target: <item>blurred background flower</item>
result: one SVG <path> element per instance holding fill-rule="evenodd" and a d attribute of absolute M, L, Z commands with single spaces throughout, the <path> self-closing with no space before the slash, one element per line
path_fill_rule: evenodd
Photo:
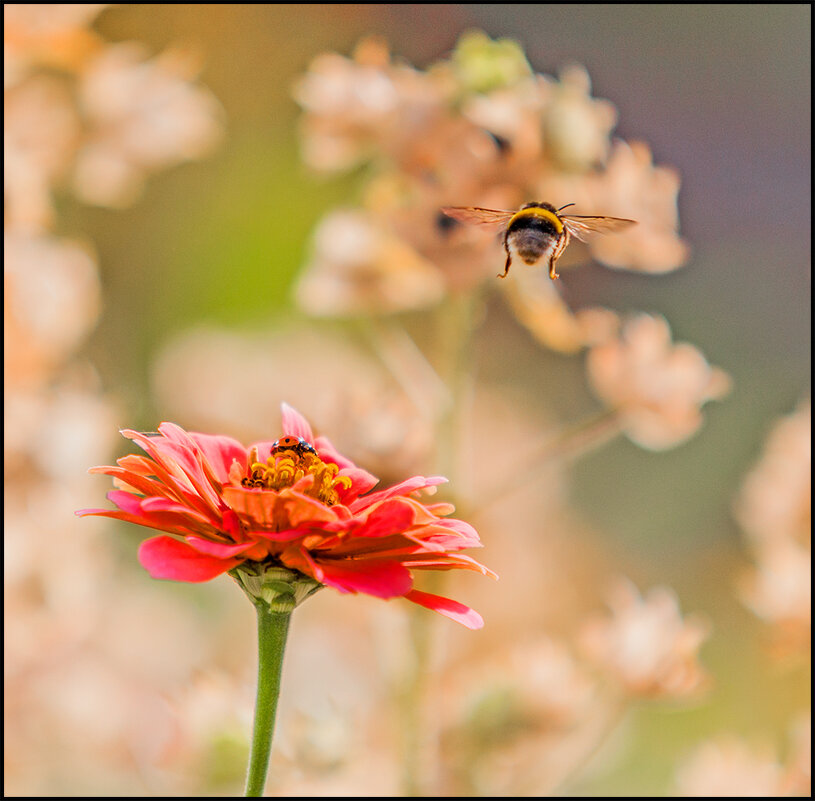
<path fill-rule="evenodd" d="M 450 472 L 459 516 L 475 524 L 500 583 L 448 579 L 487 621 L 482 632 L 419 630 L 405 609 L 360 598 L 349 608 L 320 592 L 297 612 L 287 658 L 269 793 L 288 795 L 401 794 L 406 756 L 422 767 L 418 789 L 428 793 L 622 795 L 740 793 L 746 776 L 769 794 L 809 795 L 810 669 L 810 329 L 810 10 L 807 6 L 257 5 L 5 5 L 5 790 L 11 795 L 233 795 L 244 777 L 253 690 L 254 620 L 230 581 L 180 589 L 145 579 L 135 559 L 140 532 L 73 518 L 74 509 L 98 504 L 108 482 L 84 472 L 123 453 L 116 427 L 152 430 L 161 419 L 250 441 L 276 436 L 280 400 L 294 403 L 342 452 L 389 483 L 414 473 Z M 558 282 L 520 264 L 500 283 L 501 247 L 492 234 L 439 221 L 443 204 L 513 208 L 531 199 L 576 204 L 575 213 L 628 216 L 640 222 L 624 234 L 569 246 Z M 650 386 L 631 345 L 642 336 L 664 380 Z M 607 609 L 605 589 L 617 575 L 630 576 L 629 592 Z M 625 438 L 609 422 L 609 407 L 627 406 Z M 654 627 L 663 647 L 638 647 Z M 409 695 L 422 701 L 410 729 Z"/>

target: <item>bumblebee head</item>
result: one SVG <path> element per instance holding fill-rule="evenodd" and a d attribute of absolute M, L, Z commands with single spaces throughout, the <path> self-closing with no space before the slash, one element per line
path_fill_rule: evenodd
<path fill-rule="evenodd" d="M 557 213 L 558 209 L 557 209 L 552 205 L 546 202 L 530 202 L 521 207 L 522 209 L 537 208 L 542 208 L 554 213 Z"/>

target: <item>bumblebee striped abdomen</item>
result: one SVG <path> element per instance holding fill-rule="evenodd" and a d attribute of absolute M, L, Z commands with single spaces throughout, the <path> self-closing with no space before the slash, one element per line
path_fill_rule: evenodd
<path fill-rule="evenodd" d="M 563 223 L 554 210 L 541 205 L 530 205 L 518 211 L 509 221 L 505 235 L 505 248 L 514 250 L 522 260 L 528 264 L 533 264 L 540 260 L 542 256 L 554 246 L 563 233 Z"/>

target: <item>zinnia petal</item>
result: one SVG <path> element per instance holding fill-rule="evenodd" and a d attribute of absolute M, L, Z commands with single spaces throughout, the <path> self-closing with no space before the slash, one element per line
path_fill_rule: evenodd
<path fill-rule="evenodd" d="M 208 581 L 226 572 L 245 560 L 241 558 L 219 558 L 203 554 L 185 543 L 166 536 L 161 536 L 144 541 L 139 548 L 138 556 L 140 562 L 153 578 L 176 580 L 190 582 L 203 582 Z"/>
<path fill-rule="evenodd" d="M 415 476 L 389 488 L 360 497 L 349 506 L 352 512 L 357 512 L 385 499 L 399 495 L 405 496 L 416 491 L 441 484 L 446 483 L 447 479 L 439 476 L 433 477 Z"/>
<path fill-rule="evenodd" d="M 340 561 L 339 560 L 323 561 L 315 560 L 322 576 L 317 578 L 323 583 L 345 593 L 361 593 L 387 599 L 405 595 L 412 586 L 412 577 L 409 570 L 397 561 L 356 560 Z"/>
<path fill-rule="evenodd" d="M 366 517 L 365 522 L 354 531 L 354 537 L 383 537 L 402 532 L 410 528 L 414 521 L 414 509 L 399 497 L 375 507 Z"/>
<path fill-rule="evenodd" d="M 310 425 L 300 413 L 284 402 L 281 406 L 282 412 L 282 428 L 284 435 L 291 435 L 301 437 L 309 443 L 313 443 L 314 436 Z"/>
<path fill-rule="evenodd" d="M 481 629 L 484 624 L 483 618 L 474 610 L 462 604 L 447 598 L 413 589 L 405 594 L 405 598 L 427 608 L 437 612 L 471 629 Z"/>
<path fill-rule="evenodd" d="M 230 469 L 233 461 L 237 461 L 244 472 L 247 466 L 247 449 L 238 441 L 226 436 L 191 433 L 191 437 L 198 446 L 211 467 L 217 480 L 223 484 L 227 483 Z"/>
<path fill-rule="evenodd" d="M 257 543 L 253 541 L 235 544 L 228 544 L 210 540 L 193 535 L 186 537 L 186 543 L 200 553 L 215 557 L 220 560 L 232 558 L 241 555 L 246 559 L 246 553 L 251 550 L 256 548 Z"/>

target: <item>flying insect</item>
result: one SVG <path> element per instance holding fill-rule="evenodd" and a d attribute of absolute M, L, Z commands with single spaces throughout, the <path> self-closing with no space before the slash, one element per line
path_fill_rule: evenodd
<path fill-rule="evenodd" d="M 496 210 L 474 207 L 443 207 L 440 212 L 461 223 L 504 228 L 502 243 L 507 254 L 504 272 L 497 277 L 506 277 L 515 255 L 527 264 L 533 265 L 545 258 L 548 262 L 549 275 L 552 280 L 557 279 L 556 263 L 573 237 L 583 241 L 591 234 L 616 232 L 637 223 L 633 220 L 615 217 L 560 214 L 562 210 L 575 204 L 568 204 L 559 208 L 545 202 L 529 202 L 516 211 Z"/>

